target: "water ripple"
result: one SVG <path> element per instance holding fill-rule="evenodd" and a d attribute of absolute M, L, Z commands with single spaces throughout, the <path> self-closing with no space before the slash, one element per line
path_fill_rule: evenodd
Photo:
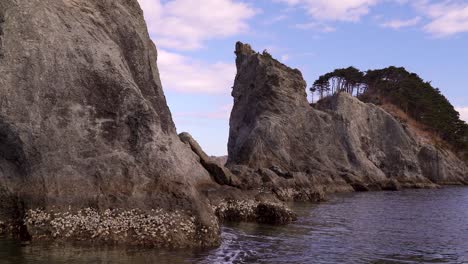
<path fill-rule="evenodd" d="M 23 247 L 12 241 L 0 240 L 0 263 L 40 264 L 51 263 L 229 263 L 364 263 L 384 264 L 405 263 L 468 263 L 468 188 L 448 188 L 436 190 L 410 190 L 399 192 L 377 192 L 346 194 L 335 196 L 328 202 L 320 204 L 298 203 L 291 205 L 300 216 L 297 222 L 288 226 L 271 226 L 248 223 L 232 224 L 224 227 L 222 235 L 223 243 L 219 248 L 205 251 L 183 251 L 102 249 L 39 245 Z"/>

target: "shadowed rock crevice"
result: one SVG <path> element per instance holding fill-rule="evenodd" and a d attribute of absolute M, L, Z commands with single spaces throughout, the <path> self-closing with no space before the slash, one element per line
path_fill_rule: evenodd
<path fill-rule="evenodd" d="M 193 138 L 189 133 L 184 132 L 184 133 L 179 134 L 179 138 L 186 144 L 190 147 L 193 152 L 199 157 L 201 163 L 204 167 L 218 184 L 223 185 L 236 186 L 240 186 L 237 177 L 227 168 L 224 165 L 217 162 L 208 156 L 202 149 L 198 143 Z"/>
<path fill-rule="evenodd" d="M 19 137 L 18 133 L 14 131 L 12 127 L 8 124 L 4 122 L 4 118 L 0 117 L 0 158 L 2 161 L 1 171 L 7 174 L 13 174 L 19 178 L 24 178 L 30 171 L 30 166 L 26 158 L 23 147 L 23 143 Z"/>
<path fill-rule="evenodd" d="M 2 5 L 0 5 L 0 59 L 2 59 L 4 55 L 3 52 L 3 40 L 4 32 L 5 14 L 5 10 L 6 8 Z"/>
<path fill-rule="evenodd" d="M 23 222 L 25 215 L 25 211 L 24 200 L 29 198 L 21 193 L 21 186 L 27 182 L 27 178 L 31 169 L 24 152 L 23 143 L 13 128 L 0 117 L 0 220 L 2 227 L 0 227 L 0 233 L 8 231 L 12 236 L 24 239 L 29 239 L 30 237 L 26 228 Z M 39 204 L 40 200 L 35 202 Z M 39 190 L 42 187 L 38 186 Z"/>

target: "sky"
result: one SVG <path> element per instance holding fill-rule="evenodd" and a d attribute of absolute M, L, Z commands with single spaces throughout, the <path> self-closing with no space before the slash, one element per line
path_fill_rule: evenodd
<path fill-rule="evenodd" d="M 138 0 L 144 12 L 151 37 L 158 49 L 158 65 L 166 97 L 178 132 L 190 132 L 209 155 L 226 155 L 229 130 L 229 117 L 233 102 L 231 92 L 236 72 L 234 49 L 236 41 L 248 42 L 257 52 L 265 50 L 287 65 L 301 71 L 309 87 L 318 76 L 338 68 L 353 66 L 363 70 L 382 68 L 389 66 L 402 66 L 430 82 L 443 93 L 461 114 L 462 119 L 468 120 L 468 0 L 270 0 Z"/>

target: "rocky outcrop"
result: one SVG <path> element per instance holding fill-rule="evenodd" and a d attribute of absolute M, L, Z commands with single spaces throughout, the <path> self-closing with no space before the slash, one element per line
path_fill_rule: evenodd
<path fill-rule="evenodd" d="M 274 195 L 269 191 L 264 193 L 262 188 L 254 182 L 248 181 L 240 181 L 239 178 L 220 162 L 208 156 L 202 149 L 195 139 L 187 132 L 179 134 L 180 139 L 191 148 L 194 153 L 199 157 L 201 163 L 217 183 L 221 185 L 222 187 L 204 191 L 212 205 L 213 210 L 220 221 L 225 222 L 252 222 L 281 225 L 287 224 L 297 219 L 296 215 L 278 199 L 279 195 Z M 236 173 L 244 178 L 251 178 L 255 173 L 251 171 L 245 172 L 243 173 L 248 173 L 249 177 L 246 177 L 239 172 Z"/>
<path fill-rule="evenodd" d="M 390 189 L 466 183 L 466 169 L 452 153 L 421 142 L 382 109 L 359 101 L 343 94 L 331 99 L 314 109 L 308 105 L 305 93 L 305 83 L 299 71 L 291 69 L 265 54 L 256 54 L 249 46 L 239 43 L 236 48 L 238 73 L 233 93 L 235 104 L 231 119 L 228 168 L 208 157 L 188 133 L 178 136 L 163 93 L 157 66 L 157 52 L 150 38 L 137 0 L 92 1 L 82 0 L 1 0 L 0 9 L 0 232 L 18 235 L 25 239 L 53 239 L 115 244 L 179 247 L 199 247 L 217 245 L 219 241 L 219 220 L 252 221 L 274 224 L 284 224 L 294 220 L 296 216 L 278 200 L 322 200 L 326 192 L 357 190 Z"/>
<path fill-rule="evenodd" d="M 219 219 L 232 222 L 254 222 L 266 224 L 284 225 L 296 220 L 297 220 L 297 216 L 288 208 L 282 204 L 279 203 L 265 202 L 253 200 L 244 201 L 234 200 L 227 200 L 217 205 L 214 209 Z"/>
<path fill-rule="evenodd" d="M 239 215 L 238 221 L 252 221 L 283 224 L 293 221 L 296 216 L 275 197 L 242 182 L 223 164 L 208 157 L 189 133 L 178 136 L 163 93 L 157 66 L 157 52 L 148 34 L 141 10 L 136 0 L 95 1 L 77 0 L 1 0 L 0 6 L 0 233 L 14 234 L 24 239 L 40 240 L 84 241 L 95 243 L 175 247 L 203 247 L 217 245 L 220 239 L 219 221 L 230 221 L 228 215 Z M 223 214 L 223 208 L 228 208 L 229 214 Z"/>
<path fill-rule="evenodd" d="M 250 181 L 270 189 L 284 198 L 295 198 L 316 197 L 323 192 L 354 190 L 361 191 L 386 189 L 435 187 L 439 184 L 463 184 L 467 182 L 468 176 L 467 166 L 448 150 L 436 148 L 425 143 L 405 128 L 392 116 L 377 106 L 364 103 L 343 92 L 324 101 L 315 108 L 310 106 L 306 97 L 306 84 L 299 70 L 290 68 L 274 59 L 267 53 L 260 54 L 252 50 L 248 44 L 236 43 L 237 73 L 233 89 L 234 105 L 230 118 L 229 153 L 228 166 L 235 172 L 250 171 L 250 173 L 241 173 L 241 179 L 251 177 Z"/>
<path fill-rule="evenodd" d="M 31 234 L 33 239 L 54 237 L 58 238 L 100 241 L 170 246 L 200 246 L 217 244 L 219 239 L 217 221 L 209 203 L 199 190 L 217 185 L 192 150 L 179 139 L 163 93 L 156 63 L 157 52 L 148 34 L 142 12 L 136 0 L 95 1 L 79 0 L 62 1 L 50 0 L 1 0 L 0 5 L 0 221 L 2 226 L 22 226 L 22 233 Z M 84 220 L 93 223 L 91 227 L 82 225 Z M 143 237 L 138 240 L 133 237 L 143 232 Z"/>
<path fill-rule="evenodd" d="M 178 135 L 181 141 L 188 145 L 192 150 L 199 158 L 200 162 L 203 166 L 210 174 L 218 184 L 222 185 L 237 186 L 238 182 L 237 177 L 226 167 L 210 157 L 204 152 L 198 143 L 193 138 L 189 133 L 184 132 Z"/>

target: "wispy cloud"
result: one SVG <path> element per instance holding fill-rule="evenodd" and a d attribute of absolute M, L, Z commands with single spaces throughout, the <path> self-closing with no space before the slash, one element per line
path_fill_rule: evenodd
<path fill-rule="evenodd" d="M 318 20 L 325 21 L 350 21 L 354 22 L 359 21 L 362 17 L 366 15 L 370 12 L 370 8 L 375 5 L 380 1 L 378 0 L 276 0 L 276 1 L 285 3 L 291 6 L 299 6 L 305 9 L 309 15 Z"/>
<path fill-rule="evenodd" d="M 460 33 L 464 33 L 468 32 L 468 2 L 464 1 L 451 0 L 447 0 L 435 3 L 425 0 L 417 1 L 415 5 L 417 10 L 429 18 L 432 21 L 423 27 L 423 30 L 437 37 L 445 37 L 454 35 Z"/>
<path fill-rule="evenodd" d="M 197 93 L 218 94 L 222 93 L 229 94 L 231 88 L 233 84 L 236 72 L 236 68 L 234 64 L 221 62 L 210 64 L 205 62 L 194 60 L 188 57 L 175 53 L 160 49 L 158 53 L 158 64 L 160 71 L 163 84 L 166 89 L 187 93 Z"/>
<path fill-rule="evenodd" d="M 398 29 L 406 27 L 410 27 L 418 25 L 421 21 L 421 16 L 420 18 L 419 16 L 414 18 L 405 20 L 393 20 L 380 24 L 384 27 L 395 29 Z"/>
<path fill-rule="evenodd" d="M 203 42 L 210 39 L 227 37 L 247 31 L 249 28 L 247 21 L 255 15 L 258 11 L 247 3 L 231 0 L 173 0 L 169 1 L 153 0 L 138 0 L 144 12 L 147 23 L 149 28 L 150 34 L 156 38 L 159 47 L 181 50 L 193 50 L 203 47 Z"/>
<path fill-rule="evenodd" d="M 143 10 L 150 33 L 159 48 L 158 57 L 158 63 L 164 88 L 183 93 L 212 94 L 229 94 L 236 71 L 234 63 L 220 62 L 210 63 L 199 60 L 195 60 L 188 56 L 178 53 L 179 51 L 196 50 L 204 46 L 205 41 L 216 38 L 223 38 L 243 33 L 249 30 L 248 20 L 260 11 L 250 5 L 236 0 L 172 0 L 168 1 L 154 0 L 138 0 Z"/>
<path fill-rule="evenodd" d="M 418 16 L 414 18 L 406 20 L 394 19 L 381 24 L 381 26 L 396 29 L 419 25 L 423 20 L 428 20 L 429 22 L 421 26 L 421 30 L 437 37 L 445 37 L 468 32 L 468 2 L 465 0 L 442 0 L 438 1 L 432 0 L 416 0 L 412 1 L 406 0 L 273 0 L 284 3 L 290 6 L 304 9 L 314 21 L 323 22 L 353 22 L 360 21 L 361 18 L 371 13 L 371 10 L 374 6 L 392 3 L 412 7 Z M 314 28 L 318 25 L 310 22 L 305 24 L 298 24 L 298 26 Z"/>

